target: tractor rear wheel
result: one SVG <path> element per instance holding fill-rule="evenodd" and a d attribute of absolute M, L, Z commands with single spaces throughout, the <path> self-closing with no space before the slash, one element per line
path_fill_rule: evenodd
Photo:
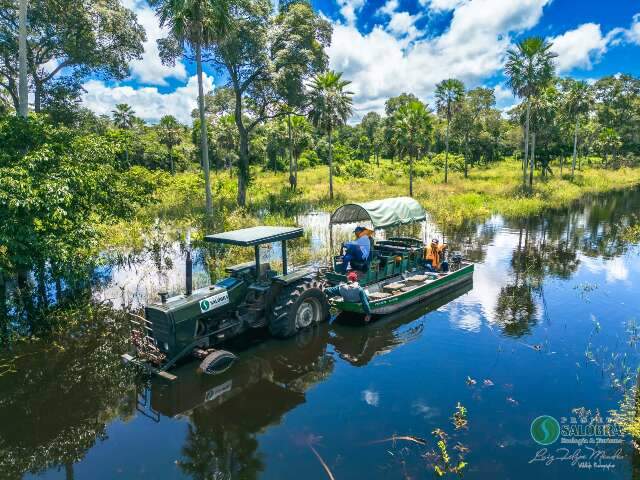
<path fill-rule="evenodd" d="M 313 280 L 285 287 L 276 298 L 271 308 L 269 323 L 269 330 L 272 335 L 279 338 L 285 338 L 293 336 L 299 331 L 329 319 L 329 306 L 327 298 L 323 291 L 321 282 Z"/>

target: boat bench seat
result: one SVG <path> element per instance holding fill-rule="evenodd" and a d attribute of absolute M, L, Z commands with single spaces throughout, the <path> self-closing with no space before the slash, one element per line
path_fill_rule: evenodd
<path fill-rule="evenodd" d="M 403 283 L 399 282 L 395 282 L 395 283 L 388 284 L 384 286 L 383 285 L 383 290 L 387 292 L 392 292 L 400 290 L 404 287 L 407 286 Z"/>
<path fill-rule="evenodd" d="M 370 300 L 378 300 L 390 297 L 391 295 L 390 293 L 384 292 L 374 292 L 368 295 L 368 296 Z"/>
<path fill-rule="evenodd" d="M 406 278 L 405 280 L 410 283 L 422 283 L 430 279 L 431 278 L 427 275 L 414 275 L 414 276 Z"/>

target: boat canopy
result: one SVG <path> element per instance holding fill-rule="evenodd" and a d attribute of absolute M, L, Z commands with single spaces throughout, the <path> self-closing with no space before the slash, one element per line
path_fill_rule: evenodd
<path fill-rule="evenodd" d="M 242 246 L 254 246 L 269 243 L 277 242 L 302 237 L 304 232 L 302 228 L 296 227 L 257 226 L 228 232 L 205 236 L 205 240 L 209 242 L 221 244 L 228 244 Z"/>
<path fill-rule="evenodd" d="M 426 213 L 424 209 L 415 199 L 408 197 L 395 197 L 363 203 L 356 203 L 346 204 L 335 210 L 331 216 L 330 225 L 363 222 L 370 221 L 374 228 L 385 228 L 413 222 L 426 220 Z"/>

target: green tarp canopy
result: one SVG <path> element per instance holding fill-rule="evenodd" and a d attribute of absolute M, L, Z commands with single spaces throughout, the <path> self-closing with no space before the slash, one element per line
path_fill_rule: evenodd
<path fill-rule="evenodd" d="M 303 236 L 303 229 L 298 227 L 257 226 L 234 231 L 205 236 L 205 240 L 213 243 L 239 245 L 240 246 L 253 246 L 268 243 L 283 241 Z"/>
<path fill-rule="evenodd" d="M 419 221 L 426 220 L 426 213 L 422 206 L 414 199 L 409 197 L 397 197 L 363 203 L 358 203 L 346 204 L 338 208 L 331 216 L 330 225 L 350 223 L 371 222 L 374 228 L 384 228 Z"/>

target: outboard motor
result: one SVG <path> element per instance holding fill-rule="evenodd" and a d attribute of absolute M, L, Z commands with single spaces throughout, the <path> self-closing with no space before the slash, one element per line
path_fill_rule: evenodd
<path fill-rule="evenodd" d="M 450 263 L 453 270 L 456 270 L 460 268 L 463 260 L 463 256 L 461 252 L 460 251 L 456 251 L 451 253 L 450 258 Z"/>

